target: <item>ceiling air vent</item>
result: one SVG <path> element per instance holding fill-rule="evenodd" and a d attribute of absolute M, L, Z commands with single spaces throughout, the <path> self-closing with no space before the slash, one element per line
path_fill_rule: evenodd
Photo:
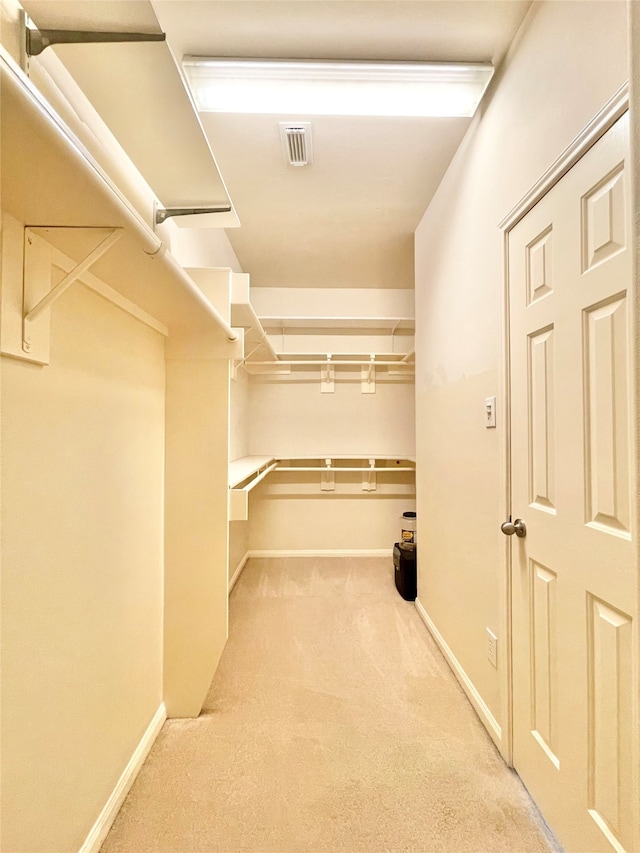
<path fill-rule="evenodd" d="M 309 165 L 312 161 L 311 122 L 300 122 L 296 123 L 280 122 L 280 129 L 285 160 L 288 165 L 297 166 Z"/>

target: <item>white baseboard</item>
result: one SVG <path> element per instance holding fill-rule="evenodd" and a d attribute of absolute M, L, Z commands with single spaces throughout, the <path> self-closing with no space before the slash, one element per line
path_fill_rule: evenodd
<path fill-rule="evenodd" d="M 97 853 L 105 839 L 127 794 L 128 793 L 167 717 L 166 709 L 163 702 L 156 712 L 103 809 L 80 849 L 79 853 Z"/>
<path fill-rule="evenodd" d="M 233 575 L 229 581 L 228 588 L 228 593 L 230 594 L 238 580 L 248 560 L 250 555 L 250 551 L 246 551 L 244 555 L 236 569 Z"/>
<path fill-rule="evenodd" d="M 342 549 L 308 550 L 304 549 L 294 550 L 275 550 L 252 550 L 247 553 L 249 557 L 273 558 L 288 557 L 392 557 L 393 549 Z"/>
<path fill-rule="evenodd" d="M 500 726 L 471 680 L 430 618 L 420 601 L 416 599 L 415 606 L 422 620 L 429 631 L 466 694 L 470 702 L 496 744 L 500 749 L 502 738 L 502 734 Z"/>

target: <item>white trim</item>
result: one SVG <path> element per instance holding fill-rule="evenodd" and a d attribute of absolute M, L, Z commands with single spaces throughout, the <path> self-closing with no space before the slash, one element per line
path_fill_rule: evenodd
<path fill-rule="evenodd" d="M 510 375 L 509 234 L 510 230 L 535 206 L 612 126 L 629 109 L 630 95 L 629 83 L 625 83 L 500 223 L 503 245 L 502 284 L 500 314 L 501 329 L 500 364 L 500 379 L 503 404 L 500 408 L 501 462 L 501 504 L 503 511 L 498 523 L 511 516 L 511 446 Z M 499 630 L 504 639 L 499 674 L 501 690 L 501 707 L 504 735 L 498 747 L 507 765 L 513 766 L 513 734 L 512 609 L 511 605 L 512 589 L 511 585 L 512 573 L 510 541 L 505 537 L 503 571 L 500 578 L 500 598 L 502 603 L 500 615 Z"/>
<path fill-rule="evenodd" d="M 275 549 L 273 550 L 251 550 L 247 553 L 249 557 L 271 558 L 290 557 L 392 557 L 393 549 L 338 549 L 316 550 L 281 550 Z"/>
<path fill-rule="evenodd" d="M 572 142 L 529 191 L 499 224 L 499 230 L 508 231 L 516 225 L 535 205 L 581 158 L 610 128 L 629 108 L 630 91 L 628 81 L 615 94 L 603 108 Z"/>
<path fill-rule="evenodd" d="M 415 605 L 419 615 L 432 636 L 481 720 L 498 747 L 501 747 L 502 731 L 500 726 L 471 680 L 430 618 L 420 601 L 416 598 Z"/>
<path fill-rule="evenodd" d="M 502 403 L 498 413 L 500 442 L 500 504 L 502 511 L 498 524 L 510 517 L 511 509 L 511 407 L 510 389 L 511 377 L 510 352 L 510 304 L 508 288 L 508 232 L 503 232 L 503 286 L 500 292 L 500 351 L 499 378 Z M 501 740 L 500 752 L 506 764 L 513 768 L 513 729 L 512 720 L 513 698 L 512 638 L 512 582 L 511 551 L 509 537 L 503 537 L 501 568 L 498 579 L 500 608 L 498 616 L 499 635 L 505 639 L 498 661 L 498 677 L 501 690 L 500 705 L 501 717 L 504 722 L 504 736 Z"/>
<path fill-rule="evenodd" d="M 79 853 L 97 853 L 105 839 L 127 795 L 167 717 L 166 706 L 162 703 L 154 715 L 148 727 L 130 759 L 105 805 L 81 847 Z"/>
<path fill-rule="evenodd" d="M 165 337 L 169 337 L 169 331 L 167 327 L 133 302 L 105 283 L 90 272 L 86 272 L 79 278 L 79 282 L 133 317 L 149 327 L 155 330 Z"/>
<path fill-rule="evenodd" d="M 238 580 L 250 556 L 250 552 L 246 551 L 240 562 L 237 567 L 228 584 L 228 594 L 230 594 Z"/>

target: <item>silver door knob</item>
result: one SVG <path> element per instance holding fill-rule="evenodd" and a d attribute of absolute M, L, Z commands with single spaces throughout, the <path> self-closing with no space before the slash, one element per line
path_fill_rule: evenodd
<path fill-rule="evenodd" d="M 511 520 L 504 522 L 501 526 L 501 530 L 505 535 L 510 536 L 514 534 L 520 538 L 526 537 L 526 526 L 524 521 L 518 518 L 513 523 Z"/>

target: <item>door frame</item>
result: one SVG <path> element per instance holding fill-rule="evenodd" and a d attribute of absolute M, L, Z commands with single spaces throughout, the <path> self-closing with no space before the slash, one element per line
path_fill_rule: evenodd
<path fill-rule="evenodd" d="M 501 468 L 500 472 L 502 521 L 508 518 L 511 508 L 511 408 L 510 389 L 511 373 L 510 358 L 509 233 L 522 219 L 561 179 L 614 124 L 630 107 L 630 86 L 626 82 L 497 226 L 502 231 L 502 286 L 500 290 L 500 354 L 499 377 L 501 398 L 503 402 L 498 418 L 499 423 Z M 502 568 L 500 576 L 500 634 L 504 639 L 502 646 L 504 651 L 500 677 L 501 715 L 503 722 L 500 752 L 507 765 L 513 768 L 513 670 L 512 641 L 513 635 L 512 612 L 512 566 L 510 537 L 504 537 Z M 633 204 L 633 216 L 637 215 L 635 198 Z M 631 345 L 634 353 L 635 340 Z"/>

